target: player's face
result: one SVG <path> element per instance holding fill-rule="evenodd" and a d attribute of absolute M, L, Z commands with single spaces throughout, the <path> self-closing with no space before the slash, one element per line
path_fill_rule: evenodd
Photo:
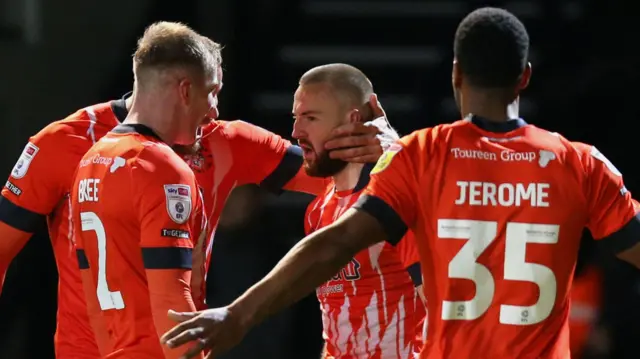
<path fill-rule="evenodd" d="M 329 151 L 324 149 L 324 144 L 330 137 L 331 131 L 348 119 L 349 112 L 331 92 L 329 87 L 324 84 L 312 84 L 299 87 L 295 93 L 292 113 L 294 118 L 293 131 L 292 135 L 298 142 L 303 151 L 305 171 L 311 176 L 320 177 L 326 177 L 334 175 L 339 172 L 346 166 L 347 162 L 329 158 Z"/>
<path fill-rule="evenodd" d="M 194 143 L 200 126 L 207 124 L 218 117 L 218 95 L 222 87 L 222 71 L 220 66 L 211 78 L 205 79 L 205 81 L 195 81 L 190 85 L 191 93 L 188 100 L 186 108 L 188 132 L 189 138 L 184 140 L 185 144 Z"/>

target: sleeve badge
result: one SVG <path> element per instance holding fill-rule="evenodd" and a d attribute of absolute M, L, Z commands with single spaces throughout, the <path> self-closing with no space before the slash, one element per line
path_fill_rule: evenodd
<path fill-rule="evenodd" d="M 190 186 L 181 184 L 165 184 L 164 189 L 166 198 L 167 210 L 170 218 L 176 223 L 183 224 L 188 220 L 192 210 L 191 190 Z"/>

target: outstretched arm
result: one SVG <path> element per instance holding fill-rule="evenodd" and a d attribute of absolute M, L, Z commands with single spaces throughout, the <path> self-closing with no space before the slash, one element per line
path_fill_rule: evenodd
<path fill-rule="evenodd" d="M 350 209 L 335 223 L 309 236 L 295 246 L 291 250 L 268 275 L 250 289 L 230 306 L 230 311 L 239 313 L 241 322 L 254 326 L 270 315 L 280 311 L 296 302 L 312 291 L 336 273 L 348 263 L 355 254 L 376 243 L 384 241 L 386 237 L 384 229 L 376 219 L 366 212 Z"/>
<path fill-rule="evenodd" d="M 202 338 L 185 354 L 185 358 L 191 358 L 205 348 L 211 348 L 211 358 L 225 352 L 239 342 L 248 329 L 262 321 L 270 315 L 283 309 L 299 300 L 344 267 L 356 253 L 378 242 L 384 241 L 387 236 L 383 227 L 374 217 L 364 211 L 350 209 L 335 223 L 318 231 L 307 237 L 292 248 L 289 252 L 265 278 L 252 287 L 228 307 L 204 311 L 198 316 L 194 313 L 179 314 L 169 313 L 173 319 L 184 322 L 162 336 L 162 341 L 172 348 L 180 346 L 192 340 Z M 224 326 L 219 326 L 220 322 L 226 322 Z"/>

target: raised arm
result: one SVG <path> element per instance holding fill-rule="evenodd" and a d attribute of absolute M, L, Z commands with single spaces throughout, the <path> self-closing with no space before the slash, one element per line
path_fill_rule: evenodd
<path fill-rule="evenodd" d="M 394 245 L 405 235 L 409 226 L 413 226 L 417 217 L 413 194 L 416 189 L 408 168 L 411 156 L 405 152 L 391 163 L 394 156 L 400 152 L 401 145 L 397 145 L 392 151 L 382 156 L 374 170 L 369 186 L 354 208 L 349 210 L 334 223 L 310 235 L 297 244 L 266 277 L 227 307 L 204 311 L 199 314 L 191 313 L 174 316 L 176 320 L 184 322 L 165 334 L 163 339 L 171 348 L 199 338 L 198 342 L 187 354 L 187 358 L 204 348 L 212 348 L 212 355 L 221 354 L 236 344 L 248 329 L 270 315 L 292 304 L 334 275 L 358 252 L 374 244 L 385 240 Z"/>

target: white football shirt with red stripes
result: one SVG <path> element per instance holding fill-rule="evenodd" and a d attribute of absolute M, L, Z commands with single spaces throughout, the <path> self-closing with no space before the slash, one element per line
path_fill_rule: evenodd
<path fill-rule="evenodd" d="M 425 315 L 425 307 L 418 295 L 408 269 L 414 267 L 420 274 L 418 254 L 412 238 L 404 238 L 398 246 L 394 247 L 387 243 L 380 243 L 358 253 L 349 264 L 316 291 L 321 307 L 323 319 L 323 336 L 326 342 L 326 359 L 338 358 L 343 359 L 412 358 L 418 354 L 424 341 L 422 326 Z M 359 196 L 362 185 L 357 186 L 354 190 L 336 191 L 332 182 L 328 187 L 324 195 L 319 196 L 308 206 L 305 223 L 305 230 L 308 234 L 332 223 L 356 202 Z M 368 181 L 368 173 L 362 175 Z"/>

